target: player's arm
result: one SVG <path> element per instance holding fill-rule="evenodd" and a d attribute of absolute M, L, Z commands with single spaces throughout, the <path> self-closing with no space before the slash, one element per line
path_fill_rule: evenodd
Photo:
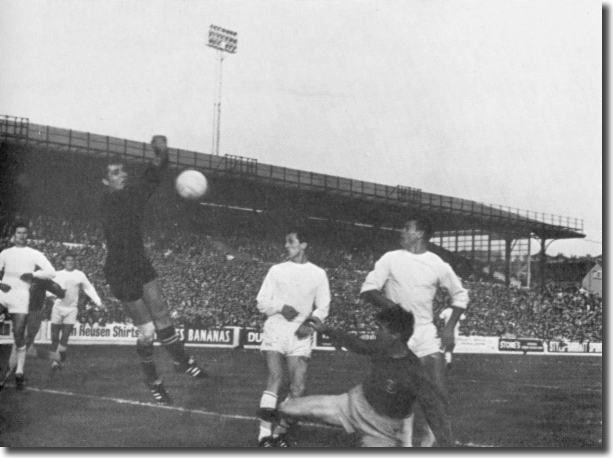
<path fill-rule="evenodd" d="M 328 281 L 328 277 L 324 271 L 316 293 L 314 303 L 315 309 L 309 318 L 309 320 L 318 320 L 320 324 L 324 322 L 330 313 L 330 284 Z"/>
<path fill-rule="evenodd" d="M 360 297 L 369 303 L 378 307 L 383 308 L 395 308 L 399 306 L 398 304 L 385 297 L 381 291 L 377 290 L 368 290 L 370 291 L 365 291 L 360 294 Z"/>
<path fill-rule="evenodd" d="M 102 306 L 102 302 L 97 292 L 85 274 L 83 274 L 81 282 L 81 286 L 83 291 L 92 301 L 96 306 L 100 307 Z"/>
<path fill-rule="evenodd" d="M 311 317 L 317 319 L 323 323 L 329 315 L 329 309 L 331 298 L 329 283 L 327 276 L 324 272 L 320 283 L 317 290 L 314 303 L 315 309 L 312 313 Z"/>
<path fill-rule="evenodd" d="M 375 264 L 374 268 L 367 276 L 361 288 L 360 297 L 369 303 L 381 308 L 393 308 L 398 306 L 397 304 L 385 297 L 381 291 L 388 279 L 390 270 L 388 256 L 384 255 Z"/>
<path fill-rule="evenodd" d="M 266 275 L 256 298 L 257 303 L 257 307 L 260 312 L 270 316 L 282 311 L 284 304 L 282 300 L 275 296 L 274 283 L 275 285 L 273 267 L 271 267 Z"/>
<path fill-rule="evenodd" d="M 43 254 L 37 251 L 35 262 L 38 269 L 32 273 L 32 277 L 44 280 L 50 280 L 54 278 L 56 274 L 56 272 L 53 266 Z"/>
<path fill-rule="evenodd" d="M 329 312 L 329 307 L 331 299 L 330 294 L 329 284 L 327 276 L 324 271 L 319 285 L 318 285 L 314 301 L 315 308 L 309 317 L 296 331 L 296 335 L 300 338 L 305 338 L 312 334 L 314 328 L 308 324 L 311 322 L 316 322 L 320 324 L 324 322 L 328 316 Z"/>
<path fill-rule="evenodd" d="M 3 254 L 0 251 L 0 291 L 7 293 L 11 289 L 10 285 L 1 282 L 4 276 L 4 269 L 5 263 Z"/>
<path fill-rule="evenodd" d="M 154 158 L 146 169 L 143 176 L 143 185 L 144 197 L 146 198 L 150 197 L 161 182 L 164 172 L 167 170 L 169 162 L 168 149 L 167 147 L 154 147 L 153 149 L 155 156 Z"/>
<path fill-rule="evenodd" d="M 421 370 L 416 373 L 410 375 L 410 379 L 416 388 L 417 400 L 421 406 L 427 421 L 432 431 L 436 438 L 436 445 L 439 447 L 453 447 L 453 442 L 451 428 L 447 404 L 443 395 L 429 378 Z"/>
<path fill-rule="evenodd" d="M 64 289 L 57 283 L 52 280 L 46 280 L 42 283 L 46 291 L 46 295 L 50 295 L 62 299 L 65 297 L 66 290 Z"/>
<path fill-rule="evenodd" d="M 363 340 L 358 337 L 339 330 L 328 327 L 328 326 L 320 321 L 310 318 L 303 324 L 309 326 L 318 332 L 329 336 L 337 348 L 344 347 L 353 352 L 358 354 L 371 355 L 378 353 L 381 350 L 376 340 Z"/>
<path fill-rule="evenodd" d="M 439 283 L 448 290 L 452 300 L 452 312 L 441 333 L 441 343 L 444 348 L 452 348 L 455 343 L 454 329 L 462 314 L 466 312 L 469 300 L 468 292 L 462 285 L 461 281 L 457 276 L 449 264 L 445 263 L 442 266 L 442 271 L 439 277 Z"/>
<path fill-rule="evenodd" d="M 355 335 L 349 334 L 340 330 L 330 329 L 324 329 L 323 333 L 329 335 L 336 348 L 344 347 L 348 350 L 358 354 L 367 355 L 373 355 L 381 352 L 382 349 L 376 340 L 364 340 Z"/>

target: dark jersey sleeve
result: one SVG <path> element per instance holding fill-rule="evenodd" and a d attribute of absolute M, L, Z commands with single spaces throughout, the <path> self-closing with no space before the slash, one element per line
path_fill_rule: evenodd
<path fill-rule="evenodd" d="M 363 340 L 356 336 L 334 329 L 328 329 L 326 332 L 331 338 L 336 347 L 344 347 L 353 352 L 359 354 L 368 355 L 372 355 L 382 352 L 381 348 L 375 340 Z"/>
<path fill-rule="evenodd" d="M 164 173 L 168 167 L 168 156 L 166 155 L 159 159 L 159 163 L 157 165 L 152 163 L 147 167 L 139 184 L 137 191 L 143 201 L 147 201 L 155 191 L 162 180 Z"/>
<path fill-rule="evenodd" d="M 43 284 L 46 291 L 48 291 L 52 294 L 61 299 L 65 298 L 65 293 L 66 291 L 57 283 L 52 280 L 45 280 Z"/>

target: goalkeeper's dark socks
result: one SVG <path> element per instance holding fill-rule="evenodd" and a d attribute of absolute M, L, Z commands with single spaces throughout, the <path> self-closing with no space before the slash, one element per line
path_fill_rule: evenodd
<path fill-rule="evenodd" d="M 158 379 L 157 371 L 155 365 L 154 361 L 141 361 L 141 366 L 143 373 L 145 381 L 148 385 L 154 384 Z"/>
<path fill-rule="evenodd" d="M 187 368 L 189 358 L 184 349 L 184 345 L 179 336 L 175 331 L 174 325 L 157 331 L 157 337 L 161 344 L 171 356 L 175 363 Z"/>
<path fill-rule="evenodd" d="M 151 384 L 155 382 L 158 378 L 156 369 L 155 364 L 153 360 L 153 353 L 154 351 L 153 342 L 146 342 L 137 341 L 137 345 L 136 350 L 141 360 L 141 367 L 147 384 Z"/>

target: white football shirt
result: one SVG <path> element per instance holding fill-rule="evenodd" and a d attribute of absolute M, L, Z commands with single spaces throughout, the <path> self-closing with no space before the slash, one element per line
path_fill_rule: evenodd
<path fill-rule="evenodd" d="M 259 311 L 269 316 L 268 321 L 277 321 L 281 323 L 289 323 L 280 313 L 284 305 L 292 306 L 299 314 L 290 322 L 299 325 L 311 315 L 323 321 L 327 318 L 329 311 L 330 293 L 327 275 L 323 269 L 309 262 L 305 263 L 298 263 L 289 261 L 272 266 L 268 272 L 257 296 L 257 306 Z"/>
<path fill-rule="evenodd" d="M 29 290 L 30 284 L 24 281 L 19 278 L 26 273 L 32 273 L 35 277 L 43 279 L 53 279 L 56 273 L 54 268 L 42 252 L 26 246 L 22 247 L 13 246 L 0 252 L 0 271 L 4 269 L 4 275 L 1 281 L 15 289 Z"/>
<path fill-rule="evenodd" d="M 55 302 L 55 305 L 63 307 L 77 307 L 78 303 L 79 293 L 81 289 L 97 306 L 101 306 L 101 300 L 93 286 L 83 272 L 77 269 L 71 271 L 63 270 L 58 271 L 54 281 L 67 291 L 63 299 L 58 298 Z"/>
<path fill-rule="evenodd" d="M 468 302 L 468 293 L 463 287 L 460 280 L 449 265 L 433 252 L 427 252 L 420 254 L 415 254 L 403 249 L 386 252 L 375 264 L 374 270 L 369 273 L 361 289 L 361 293 L 372 290 L 383 290 L 386 297 L 392 301 L 401 305 L 404 309 L 413 313 L 416 327 L 433 323 L 434 317 L 433 302 L 438 286 L 445 287 L 451 296 L 453 306 L 466 309 Z"/>

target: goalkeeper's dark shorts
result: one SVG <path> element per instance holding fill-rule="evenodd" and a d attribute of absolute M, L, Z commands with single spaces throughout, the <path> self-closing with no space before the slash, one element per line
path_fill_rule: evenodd
<path fill-rule="evenodd" d="M 143 259 L 136 263 L 133 262 L 128 265 L 106 265 L 104 269 L 105 275 L 111 291 L 116 298 L 123 302 L 133 302 L 143 297 L 143 286 L 148 283 L 154 280 L 157 276 L 156 272 L 148 259 Z"/>

